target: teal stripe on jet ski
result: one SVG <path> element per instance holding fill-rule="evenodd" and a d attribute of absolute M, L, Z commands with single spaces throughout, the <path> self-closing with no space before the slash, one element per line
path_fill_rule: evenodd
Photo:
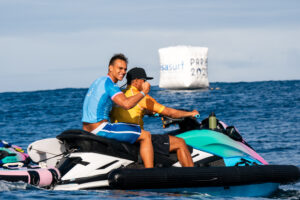
<path fill-rule="evenodd" d="M 221 133 L 214 131 L 206 129 L 203 129 L 199 130 L 194 130 L 190 131 L 177 135 L 177 137 L 183 138 L 186 142 L 189 145 L 196 149 L 200 150 L 220 156 L 224 158 L 234 157 L 238 156 L 241 157 L 245 157 L 252 156 L 250 152 L 242 145 L 242 143 L 236 141 Z"/>

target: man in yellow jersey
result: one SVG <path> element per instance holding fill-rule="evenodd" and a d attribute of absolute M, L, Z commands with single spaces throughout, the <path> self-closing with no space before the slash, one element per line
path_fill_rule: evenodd
<path fill-rule="evenodd" d="M 143 129 L 143 117 L 147 112 L 152 113 L 158 113 L 172 118 L 193 117 L 199 114 L 198 111 L 194 110 L 190 112 L 184 111 L 179 110 L 167 107 L 160 104 L 153 98 L 147 94 L 136 106 L 128 110 L 126 110 L 118 106 L 114 106 L 110 114 L 112 123 L 123 122 L 137 124 Z M 157 151 L 165 154 L 171 152 L 176 151 L 178 159 L 180 163 L 183 167 L 193 167 L 194 165 L 189 151 L 184 140 L 180 138 L 174 136 L 162 135 L 152 135 L 152 139 L 154 150 L 159 150 Z M 142 90 L 142 85 L 146 80 L 153 79 L 152 77 L 147 77 L 144 69 L 135 67 L 128 72 L 126 77 L 127 81 L 127 88 L 123 91 L 126 97 L 132 96 L 138 93 Z"/>

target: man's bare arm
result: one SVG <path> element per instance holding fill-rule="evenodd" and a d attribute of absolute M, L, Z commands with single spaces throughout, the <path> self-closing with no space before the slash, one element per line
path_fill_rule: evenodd
<path fill-rule="evenodd" d="M 196 117 L 194 116 L 199 115 L 199 112 L 195 110 L 191 111 L 191 112 L 179 110 L 167 107 L 165 107 L 165 108 L 161 113 L 161 114 L 172 118 L 176 118 L 191 117 Z"/>
<path fill-rule="evenodd" d="M 142 93 L 139 93 L 135 95 L 130 97 L 126 97 L 123 93 L 119 93 L 121 94 L 116 95 L 112 100 L 118 105 L 123 108 L 127 110 L 130 109 L 136 105 L 144 96 Z M 146 83 L 143 83 L 143 88 L 142 92 L 145 94 L 148 94 L 150 90 L 150 84 L 148 82 L 144 82 Z"/>
<path fill-rule="evenodd" d="M 163 106 L 163 105 L 156 102 L 156 100 L 149 96 L 149 98 L 147 98 L 145 106 L 144 104 L 140 105 L 150 113 L 159 113 L 165 116 L 167 116 L 173 118 L 193 117 L 194 117 L 200 113 L 196 110 L 190 111 L 192 112 L 187 111 L 179 110 L 172 108 Z"/>

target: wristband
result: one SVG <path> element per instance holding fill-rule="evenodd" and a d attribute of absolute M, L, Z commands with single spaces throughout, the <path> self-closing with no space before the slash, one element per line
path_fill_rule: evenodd
<path fill-rule="evenodd" d="M 140 93 L 144 96 L 145 96 L 145 94 L 142 90 Z"/>
<path fill-rule="evenodd" d="M 194 116 L 195 118 L 199 119 L 200 118 L 200 114 L 198 114 Z"/>

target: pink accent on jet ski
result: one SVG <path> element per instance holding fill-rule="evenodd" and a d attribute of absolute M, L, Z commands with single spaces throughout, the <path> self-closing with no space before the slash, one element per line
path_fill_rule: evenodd
<path fill-rule="evenodd" d="M 27 169 L 26 171 L 24 170 L 0 170 L 0 175 L 9 176 L 13 176 L 11 177 L 16 176 L 27 176 L 29 178 L 30 176 Z"/>
<path fill-rule="evenodd" d="M 38 186 L 42 187 L 47 186 L 51 184 L 53 179 L 52 174 L 48 169 L 41 169 L 37 170 L 34 171 L 37 171 L 40 177 L 40 180 Z"/>
<path fill-rule="evenodd" d="M 261 156 L 248 146 L 243 143 L 242 144 L 249 152 L 252 157 L 259 161 L 263 164 L 266 165 L 268 164 L 268 162 L 264 160 Z M 237 131 L 239 134 L 239 130 L 236 128 L 235 128 Z M 243 141 L 244 143 L 244 140 Z"/>
<path fill-rule="evenodd" d="M 48 170 L 51 169 L 52 169 L 56 171 L 58 180 L 61 177 L 60 172 L 55 168 L 46 168 L 30 169 L 22 168 L 18 170 L 10 170 L 8 169 L 0 170 L 0 176 L 4 176 L 7 177 L 2 179 L 5 180 L 9 181 L 9 177 L 10 177 L 14 180 L 17 180 L 19 176 L 20 177 L 20 181 L 23 181 L 22 177 L 27 177 L 28 181 L 27 183 L 30 184 L 34 184 L 30 182 L 31 179 L 29 171 L 34 171 L 38 173 L 39 175 L 39 181 L 37 186 L 43 187 L 51 185 L 51 184 L 53 181 L 53 177 L 54 175 Z"/>
<path fill-rule="evenodd" d="M 51 172 L 50 173 L 49 169 L 53 169 L 57 172 L 58 176 L 58 178 L 60 178 L 60 174 L 58 170 L 59 169 L 53 168 L 46 168 L 42 169 L 34 170 L 37 171 L 39 173 L 40 179 L 39 186 L 42 187 L 48 186 L 51 185 L 51 184 L 53 180 L 53 176 Z"/>
<path fill-rule="evenodd" d="M 223 122 L 219 120 L 219 122 L 224 128 L 225 130 L 227 127 L 227 125 Z"/>
<path fill-rule="evenodd" d="M 252 149 L 246 145 L 242 143 L 240 144 L 244 146 L 243 147 L 247 149 L 251 156 L 262 163 L 262 164 L 267 165 L 268 165 L 268 162 L 264 160 L 261 156 Z"/>
<path fill-rule="evenodd" d="M 0 174 L 1 180 L 4 180 L 9 181 L 18 179 L 20 181 L 24 181 L 23 177 L 27 177 L 27 181 L 28 180 L 26 183 L 30 184 L 30 176 L 27 169 L 26 171 L 24 170 L 0 170 Z M 4 176 L 6 178 L 3 178 Z M 1 177 L 2 175 L 3 177 Z M 11 176 L 11 179 L 10 178 Z"/>
<path fill-rule="evenodd" d="M 247 149 L 250 155 L 251 156 L 262 163 L 262 164 L 267 165 L 268 163 L 268 162 L 264 160 L 261 156 L 252 149 L 246 145 L 242 143 L 242 146 Z M 218 122 L 224 127 L 225 130 L 228 127 L 227 124 L 226 124 L 223 122 L 219 120 Z M 239 130 L 236 128 L 235 128 L 237 131 L 239 134 Z"/>

